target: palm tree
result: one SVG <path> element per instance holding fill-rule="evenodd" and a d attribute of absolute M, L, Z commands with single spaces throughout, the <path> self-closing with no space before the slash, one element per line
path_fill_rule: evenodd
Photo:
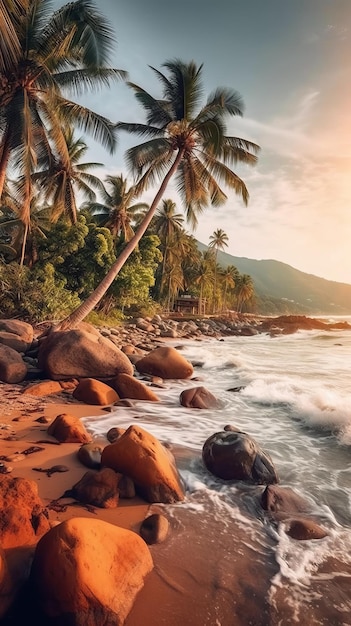
<path fill-rule="evenodd" d="M 121 175 L 116 176 L 107 176 L 105 180 L 107 184 L 108 188 L 104 187 L 102 191 L 102 202 L 89 202 L 85 206 L 92 215 L 99 226 L 107 227 L 111 232 L 115 239 L 121 236 L 123 241 L 128 241 L 133 237 L 134 233 L 133 227 L 134 223 L 149 207 L 147 204 L 141 202 L 133 203 L 136 199 L 136 192 L 135 187 L 127 185 L 127 180 Z"/>
<path fill-rule="evenodd" d="M 16 37 L 9 54 L 5 53 L 6 43 L 1 43 L 0 68 L 0 197 L 1 197 L 8 168 L 18 170 L 21 178 L 22 218 L 28 229 L 30 218 L 30 204 L 33 193 L 31 176 L 36 169 L 38 162 L 47 164 L 47 170 L 55 163 L 55 155 L 60 155 L 61 162 L 68 172 L 70 165 L 70 157 L 62 128 L 68 125 L 77 126 L 90 134 L 113 152 L 116 142 L 115 125 L 107 119 L 70 100 L 63 94 L 67 91 L 79 95 L 87 89 L 98 88 L 108 84 L 113 80 L 125 78 L 127 74 L 120 70 L 108 68 L 106 64 L 114 43 L 113 33 L 108 23 L 93 6 L 91 0 L 75 0 L 50 14 L 50 4 L 44 0 L 19 0 L 15 3 L 3 0 L 0 10 L 0 21 L 7 24 L 6 39 L 14 30 Z M 15 4 L 19 10 L 11 11 Z"/>
<path fill-rule="evenodd" d="M 248 192 L 244 183 L 231 167 L 239 161 L 252 165 L 256 163 L 258 146 L 246 140 L 226 135 L 225 117 L 243 114 L 243 104 L 240 95 L 230 89 L 219 88 L 212 93 L 201 108 L 202 82 L 202 67 L 176 59 L 164 63 L 168 76 L 152 67 L 161 84 L 163 93 L 162 98 L 154 97 L 135 84 L 128 83 L 146 112 L 146 124 L 119 122 L 116 128 L 148 138 L 145 142 L 129 149 L 126 154 L 129 166 L 137 178 L 136 189 L 141 193 L 160 178 L 160 186 L 148 211 L 135 234 L 125 247 L 101 283 L 83 304 L 61 324 L 61 329 L 75 326 L 96 306 L 147 229 L 172 177 L 176 178 L 177 188 L 185 207 L 186 215 L 192 226 L 196 224 L 198 215 L 210 204 L 218 208 L 227 198 L 220 185 L 224 184 L 243 198 L 245 205 L 248 201 Z"/>
<path fill-rule="evenodd" d="M 199 311 L 200 313 L 205 314 L 205 307 L 204 292 L 205 294 L 213 283 L 213 275 L 214 273 L 212 259 L 208 254 L 204 253 L 200 262 L 197 269 L 196 277 L 194 281 L 196 285 L 198 285 L 200 290 L 199 297 L 200 302 Z"/>
<path fill-rule="evenodd" d="M 162 200 L 161 208 L 157 210 L 150 226 L 159 237 L 161 242 L 161 249 L 163 256 L 160 281 L 160 292 L 163 292 L 166 267 L 172 265 L 171 257 L 172 247 L 176 252 L 177 248 L 174 247 L 176 234 L 180 232 L 184 219 L 182 215 L 176 212 L 176 203 L 170 199 Z"/>
<path fill-rule="evenodd" d="M 223 307 L 225 311 L 227 308 L 227 299 L 228 289 L 234 289 L 236 285 L 237 281 L 239 281 L 240 274 L 236 267 L 232 265 L 230 265 L 221 270 L 221 281 L 224 287 L 223 300 Z"/>
<path fill-rule="evenodd" d="M 82 138 L 75 139 L 73 130 L 70 126 L 62 130 L 66 142 L 69 162 L 62 160 L 60 155 L 56 156 L 49 169 L 45 169 L 35 173 L 32 178 L 42 189 L 48 202 L 52 203 L 51 219 L 54 224 L 63 215 L 67 216 L 72 224 L 76 224 L 77 218 L 76 193 L 92 202 L 97 197 L 94 188 L 102 192 L 104 188 L 103 184 L 100 179 L 89 172 L 90 169 L 104 166 L 100 163 L 80 163 L 89 148 Z"/>
<path fill-rule="evenodd" d="M 15 253 L 12 258 L 19 259 L 19 265 L 22 266 L 25 262 L 30 268 L 38 259 L 38 239 L 46 239 L 46 234 L 49 230 L 52 222 L 51 217 L 51 207 L 41 204 L 40 198 L 33 196 L 30 205 L 30 220 L 28 224 L 24 222 L 21 216 L 21 208 L 18 202 L 13 197 L 8 213 L 4 212 L 3 216 L 0 220 L 0 231 L 7 233 L 10 239 L 10 244 Z"/>
<path fill-rule="evenodd" d="M 214 250 L 215 270 L 214 276 L 213 295 L 213 311 L 216 312 L 216 300 L 217 278 L 217 258 L 219 249 L 223 250 L 225 246 L 228 246 L 227 242 L 228 238 L 227 234 L 221 229 L 217 229 L 210 237 L 209 248 Z"/>
<path fill-rule="evenodd" d="M 243 304 L 251 299 L 254 293 L 254 287 L 253 280 L 251 276 L 247 274 L 242 274 L 239 279 L 236 290 L 237 298 L 237 306 L 238 312 L 242 312 Z"/>

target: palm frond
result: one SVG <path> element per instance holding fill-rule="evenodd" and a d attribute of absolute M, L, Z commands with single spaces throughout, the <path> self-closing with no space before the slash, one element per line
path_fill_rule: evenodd
<path fill-rule="evenodd" d="M 154 126 L 150 126 L 146 124 L 134 123 L 118 122 L 115 126 L 117 130 L 121 130 L 125 131 L 129 133 L 136 134 L 141 137 L 147 136 L 148 137 L 164 137 L 164 130 Z"/>
<path fill-rule="evenodd" d="M 170 78 L 165 85 L 164 96 L 172 104 L 173 120 L 180 120 L 185 119 L 190 121 L 194 115 L 203 92 L 203 88 L 201 76 L 202 65 L 198 66 L 192 61 L 189 63 L 185 63 L 179 59 L 171 61 L 166 61 L 163 65 L 169 72 Z"/>
<path fill-rule="evenodd" d="M 51 27 L 54 31 L 66 33 L 70 28 L 74 28 L 74 36 L 70 47 L 74 50 L 79 50 L 83 64 L 87 66 L 98 66 L 107 63 L 113 50 L 114 50 L 116 41 L 114 32 L 109 22 L 103 15 L 99 13 L 94 4 L 88 0 L 76 0 L 65 5 L 56 11 L 53 16 L 51 22 Z"/>
<path fill-rule="evenodd" d="M 112 81 L 126 80 L 128 73 L 123 70 L 110 68 L 99 68 L 92 68 L 74 69 L 67 71 L 54 74 L 53 77 L 56 83 L 60 89 L 65 89 L 71 92 L 75 95 L 80 95 L 94 91 L 105 87 L 109 87 Z"/>
<path fill-rule="evenodd" d="M 167 124 L 171 122 L 172 118 L 168 110 L 168 102 L 165 100 L 154 99 L 150 94 L 140 87 L 132 82 L 127 82 L 128 86 L 133 89 L 136 98 L 146 112 L 147 120 L 148 125 L 155 125 L 163 129 Z"/>
<path fill-rule="evenodd" d="M 112 154 L 115 149 L 117 140 L 116 135 L 116 125 L 111 122 L 108 118 L 104 117 L 81 105 L 60 97 L 56 98 L 59 109 L 58 113 L 63 123 L 65 122 L 76 125 L 84 131 L 92 135 L 95 140 L 101 142 Z"/>
<path fill-rule="evenodd" d="M 131 172 L 139 176 L 143 173 L 144 169 L 148 167 L 154 162 L 155 163 L 166 160 L 168 164 L 170 158 L 174 153 L 169 140 L 164 138 L 160 139 L 153 139 L 140 145 L 130 148 L 126 153 L 126 160 Z"/>

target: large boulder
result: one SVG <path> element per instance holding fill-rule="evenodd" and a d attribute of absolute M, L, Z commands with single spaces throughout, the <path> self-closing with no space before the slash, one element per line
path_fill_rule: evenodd
<path fill-rule="evenodd" d="M 127 356 L 108 339 L 99 334 L 94 334 L 85 330 L 76 329 L 68 331 L 54 331 L 43 340 L 39 348 L 38 359 L 39 366 L 50 379 L 57 380 L 71 378 L 109 378 L 121 372 L 133 374 L 133 367 Z"/>
<path fill-rule="evenodd" d="M 33 341 L 34 334 L 33 327 L 28 323 L 18 320 L 7 319 L 3 320 L 0 320 L 0 343 L 10 347 L 19 352 L 25 353 L 30 348 Z"/>
<path fill-rule="evenodd" d="M 98 519 L 80 518 L 76 517 L 65 521 L 50 530 L 39 542 L 35 554 L 30 576 L 33 592 L 43 613 L 54 622 L 56 626 L 66 626 L 70 624 L 76 626 L 122 626 L 147 575 L 154 567 L 149 549 L 143 539 L 133 532 Z"/>
<path fill-rule="evenodd" d="M 202 453 L 202 458 L 207 469 L 216 476 L 225 480 L 239 480 L 248 481 L 255 484 L 270 484 L 278 482 L 278 477 L 272 461 L 269 455 L 262 450 L 252 437 L 242 432 L 222 431 L 214 434 L 207 439 L 203 446 Z"/>
<path fill-rule="evenodd" d="M 34 545 L 43 534 L 48 531 L 50 527 L 46 510 L 38 494 L 38 488 L 35 482 L 21 478 L 11 477 L 7 475 L 0 475 L 0 546 L 4 549 L 27 545 Z"/>
<path fill-rule="evenodd" d="M 153 350 L 136 362 L 135 366 L 138 372 L 144 374 L 148 374 L 154 376 L 159 376 L 165 379 L 185 379 L 190 377 L 193 373 L 193 365 L 185 359 L 185 357 L 180 354 L 179 351 L 172 347 L 158 347 Z"/>
<path fill-rule="evenodd" d="M 114 389 L 110 386 L 93 378 L 86 378 L 81 380 L 73 392 L 73 397 L 78 400 L 87 404 L 104 406 L 112 404 L 120 399 L 119 397 Z"/>
<path fill-rule="evenodd" d="M 157 502 L 170 503 L 184 500 L 184 493 L 179 474 L 176 467 L 173 456 L 155 437 L 140 427 L 132 425 L 115 442 L 105 447 L 102 453 L 101 464 L 129 477 L 134 481 L 138 493 L 149 502 Z"/>
<path fill-rule="evenodd" d="M 7 383 L 14 384 L 21 382 L 26 378 L 27 372 L 27 367 L 19 353 L 14 349 L 6 345 L 0 344 L 0 381 Z"/>
<path fill-rule="evenodd" d="M 79 443 L 83 444 L 92 442 L 92 438 L 85 428 L 79 417 L 64 413 L 57 416 L 47 429 L 48 434 L 54 437 L 62 443 Z"/>
<path fill-rule="evenodd" d="M 158 396 L 147 386 L 145 384 L 129 374 L 121 373 L 109 381 L 109 383 L 117 393 L 120 398 L 125 399 L 125 398 L 142 400 L 155 402 L 159 400 Z"/>

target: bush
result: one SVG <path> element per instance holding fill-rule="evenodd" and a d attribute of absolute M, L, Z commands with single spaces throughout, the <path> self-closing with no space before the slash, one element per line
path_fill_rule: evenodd
<path fill-rule="evenodd" d="M 77 295 L 65 289 L 65 281 L 56 279 L 54 267 L 49 263 L 39 269 L 34 268 L 22 267 L 15 263 L 5 264 L 0 262 L 0 314 L 3 318 L 19 317 L 33 323 L 49 320 L 58 320 L 65 317 L 79 306 L 80 301 Z"/>

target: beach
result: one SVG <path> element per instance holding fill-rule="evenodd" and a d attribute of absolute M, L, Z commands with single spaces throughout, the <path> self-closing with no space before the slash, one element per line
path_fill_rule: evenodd
<path fill-rule="evenodd" d="M 265 599 L 275 565 L 260 564 L 257 553 L 246 547 L 242 529 L 233 523 L 229 533 L 223 533 L 223 524 L 208 511 L 205 517 L 178 503 L 169 517 L 171 531 L 164 543 L 150 546 L 155 568 L 148 576 L 125 623 L 129 626 L 207 624 L 267 624 L 269 607 Z M 82 505 L 67 506 L 61 511 L 51 509 L 49 505 L 80 479 L 86 470 L 76 457 L 79 444 L 59 443 L 46 434 L 47 427 L 36 420 L 43 417 L 52 420 L 59 414 L 66 413 L 82 418 L 90 415 L 106 417 L 105 408 L 75 402 L 67 392 L 39 399 L 22 395 L 20 385 L 1 385 L 1 444 L 2 456 L 13 459 L 5 464 L 12 468 L 12 475 L 35 481 L 44 506 L 48 507 L 50 523 L 55 524 L 76 516 L 102 520 L 138 532 L 142 522 L 150 513 L 161 512 L 167 517 L 167 505 L 147 503 L 139 498 L 121 501 L 116 509 L 95 508 L 91 513 Z M 185 469 L 198 453 L 177 446 L 172 450 L 179 468 Z M 22 550 L 11 549 L 9 562 L 14 572 L 20 575 Z M 70 470 L 49 476 L 37 472 L 33 467 L 48 468 L 62 463 Z M 228 564 L 228 554 L 232 554 L 235 545 L 236 558 Z M 31 448 L 38 447 L 42 450 L 27 454 L 22 453 Z M 14 618 L 3 623 L 14 624 Z M 257 589 L 257 578 L 262 582 Z M 104 445 L 109 442 L 101 440 Z"/>
<path fill-rule="evenodd" d="M 1 444 L 3 464 L 11 469 L 10 475 L 35 481 L 52 526 L 72 517 L 99 519 L 138 533 L 143 520 L 154 512 L 161 513 L 169 520 L 170 530 L 164 542 L 148 546 L 154 563 L 125 621 L 126 626 L 259 626 L 289 624 L 349 626 L 351 605 L 349 582 L 351 574 L 350 549 L 350 510 L 346 499 L 349 492 L 347 431 L 350 415 L 346 410 L 345 379 L 340 380 L 349 334 L 335 331 L 334 335 L 316 332 L 272 339 L 266 335 L 247 337 L 205 338 L 182 341 L 178 348 L 190 362 L 197 363 L 192 380 L 170 380 L 157 391 L 161 401 L 152 403 L 138 401 L 131 407 L 95 406 L 77 401 L 69 390 L 43 397 L 23 395 L 22 390 L 33 382 L 1 385 Z M 60 443 L 47 433 L 48 424 L 63 412 L 80 418 L 97 443 L 107 445 L 106 433 L 113 426 L 125 427 L 134 423 L 151 432 L 170 448 L 185 485 L 185 500 L 174 504 L 150 504 L 139 498 L 121 499 L 115 509 L 90 508 L 60 497 L 88 471 L 76 457 L 80 444 Z M 210 433 L 223 428 L 229 422 L 244 427 L 269 451 L 277 464 L 283 486 L 290 486 L 312 500 L 314 517 L 329 532 L 325 540 L 295 541 L 287 537 L 283 524 L 274 524 L 267 517 L 260 504 L 264 486 L 228 483 L 210 477 L 202 463 L 201 446 Z M 179 394 L 184 388 L 203 384 L 224 401 L 222 410 L 203 411 L 179 407 Z M 302 348 L 310 364 L 308 386 L 297 388 L 296 367 Z M 23 549 L 7 550 L 9 563 L 15 576 L 23 577 Z M 331 358 L 338 379 L 342 384 L 337 395 L 326 382 L 331 376 Z M 315 463 L 313 449 L 321 463 L 330 456 L 330 468 L 321 467 L 312 484 Z M 318 380 L 312 379 L 311 345 L 318 356 Z M 48 469 L 56 465 L 65 465 L 69 471 L 48 475 L 33 468 Z M 294 466 L 289 456 L 289 438 L 281 440 L 289 425 L 294 428 L 291 444 Z M 16 614 L 3 621 L 5 626 L 23 623 L 24 616 Z M 326 429 L 326 406 L 334 421 L 333 428 Z M 276 364 L 283 361 L 285 368 L 284 381 Z M 307 382 L 304 369 L 298 379 Z M 309 427 L 300 429 L 302 418 Z M 40 450 L 25 453 L 34 446 Z M 231 382 L 236 391 L 230 391 Z"/>

